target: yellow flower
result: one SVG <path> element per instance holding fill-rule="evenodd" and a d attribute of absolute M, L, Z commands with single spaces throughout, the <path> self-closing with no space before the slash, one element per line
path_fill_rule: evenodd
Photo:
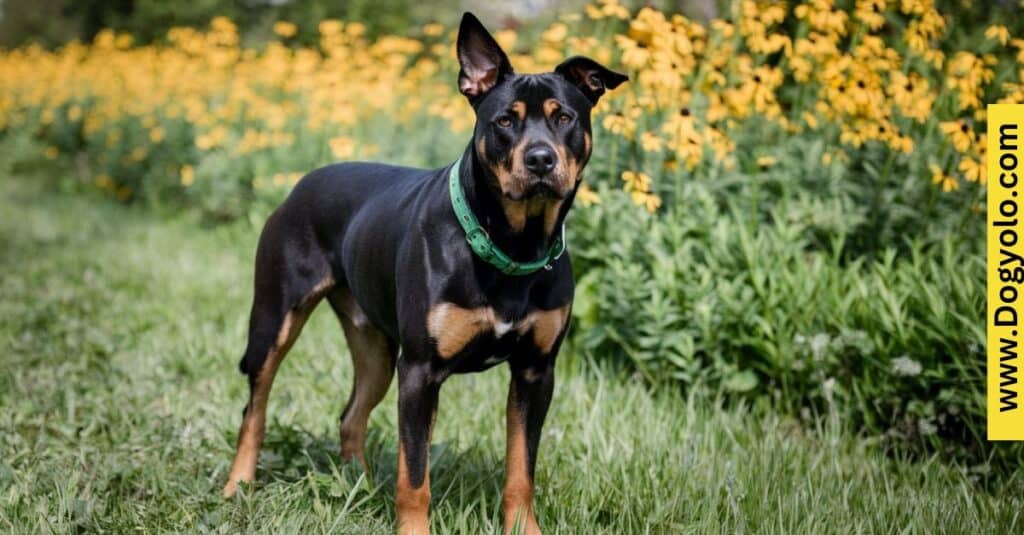
<path fill-rule="evenodd" d="M 662 201 L 657 195 L 650 192 L 650 187 L 651 179 L 646 173 L 631 171 L 624 171 L 621 176 L 625 184 L 624 190 L 629 192 L 633 202 L 639 206 L 643 206 L 645 209 L 652 213 L 660 206 Z"/>
<path fill-rule="evenodd" d="M 130 48 L 133 42 L 133 38 L 131 34 L 125 33 L 120 33 L 116 38 L 114 43 L 116 48 L 123 50 Z"/>
<path fill-rule="evenodd" d="M 1015 60 L 1019 63 L 1024 63 L 1024 39 L 1012 39 L 1010 42 L 1011 45 L 1018 49 L 1018 53 Z M 1024 76 L 1021 78 L 1024 79 Z"/>
<path fill-rule="evenodd" d="M 619 48 L 622 52 L 621 60 L 623 65 L 634 70 L 644 67 L 650 59 L 651 54 L 646 44 L 638 42 L 624 35 L 615 35 L 614 39 Z"/>
<path fill-rule="evenodd" d="M 541 40 L 545 41 L 551 44 L 562 45 L 568 34 L 568 28 L 566 24 L 559 22 L 554 23 L 546 30 L 541 35 Z"/>
<path fill-rule="evenodd" d="M 96 185 L 100 188 L 106 190 L 113 190 L 115 186 L 113 181 L 108 174 L 99 174 L 96 179 Z"/>
<path fill-rule="evenodd" d="M 962 120 L 956 121 L 947 121 L 939 123 L 941 131 L 947 135 L 955 148 L 958 152 L 965 153 L 971 148 L 975 140 L 975 135 L 973 130 L 967 122 Z"/>
<path fill-rule="evenodd" d="M 149 131 L 149 135 L 150 139 L 153 143 L 160 143 L 164 139 L 165 135 L 163 128 L 159 127 L 154 127 Z"/>
<path fill-rule="evenodd" d="M 976 160 L 969 157 L 964 157 L 961 161 L 958 167 L 968 181 L 975 182 L 985 185 L 987 181 L 986 170 L 986 165 L 983 158 Z"/>
<path fill-rule="evenodd" d="M 632 137 L 636 127 L 636 122 L 631 118 L 627 117 L 620 112 L 616 111 L 608 114 L 603 118 L 602 123 L 603 127 L 613 133 L 627 137 Z"/>
<path fill-rule="evenodd" d="M 761 156 L 757 158 L 756 162 L 759 167 L 763 169 L 769 168 L 777 163 L 777 159 L 772 156 Z"/>
<path fill-rule="evenodd" d="M 958 92 L 958 100 L 960 111 L 975 108 L 981 108 L 985 85 L 991 82 L 996 73 L 990 67 L 995 60 L 993 56 L 978 56 L 964 50 L 956 53 L 948 65 L 946 71 L 946 84 Z"/>
<path fill-rule="evenodd" d="M 645 173 L 626 170 L 622 172 L 621 177 L 625 183 L 625 189 L 628 191 L 648 192 L 650 187 L 651 177 Z"/>
<path fill-rule="evenodd" d="M 195 171 L 191 165 L 184 165 L 180 170 L 180 182 L 183 186 L 187 187 L 194 183 L 195 175 Z"/>
<path fill-rule="evenodd" d="M 355 151 L 355 142 L 352 138 L 344 136 L 339 136 L 329 140 L 329 143 L 333 156 L 338 159 L 344 159 L 352 157 Z"/>
<path fill-rule="evenodd" d="M 653 213 L 659 208 L 662 202 L 660 197 L 654 194 L 635 191 L 631 193 L 631 198 L 634 203 L 645 208 L 648 212 Z"/>
<path fill-rule="evenodd" d="M 295 36 L 298 30 L 297 26 L 293 23 L 286 21 L 279 21 L 273 24 L 273 32 L 283 38 L 290 38 Z"/>
<path fill-rule="evenodd" d="M 908 76 L 898 71 L 890 74 L 890 82 L 886 89 L 887 93 L 898 108 L 901 114 L 922 123 L 931 116 L 932 108 L 936 95 L 931 91 L 927 80 L 914 72 Z"/>
<path fill-rule="evenodd" d="M 44 153 L 47 158 L 51 160 L 55 159 L 59 156 L 60 152 L 58 148 L 53 146 L 49 146 L 45 149 Z"/>
<path fill-rule="evenodd" d="M 882 27 L 885 21 L 884 12 L 886 8 L 886 4 L 885 0 L 858 0 L 856 4 L 856 9 L 855 13 L 856 17 L 872 30 L 876 30 Z"/>
<path fill-rule="evenodd" d="M 804 112 L 802 116 L 804 120 L 808 127 L 815 130 L 819 127 L 819 122 L 816 116 L 809 112 Z"/>
<path fill-rule="evenodd" d="M 582 183 L 579 188 L 576 195 L 577 197 L 584 206 L 588 206 L 596 204 L 600 204 L 602 200 L 598 194 L 590 188 L 587 183 Z"/>
<path fill-rule="evenodd" d="M 512 29 L 503 29 L 495 32 L 493 36 L 498 43 L 503 49 L 508 50 L 514 48 L 518 36 L 516 31 Z"/>
<path fill-rule="evenodd" d="M 661 150 L 663 145 L 663 141 L 655 132 L 647 131 L 641 134 L 640 140 L 643 150 L 647 152 L 657 152 Z"/>
<path fill-rule="evenodd" d="M 600 9 L 603 15 L 607 17 L 619 18 L 620 19 L 625 20 L 630 18 L 630 13 L 628 9 L 620 4 L 619 4 L 618 0 L 597 0 L 597 4 L 601 5 Z"/>
<path fill-rule="evenodd" d="M 907 154 L 913 152 L 914 147 L 914 143 L 912 138 L 908 136 L 893 135 L 889 140 L 889 144 L 892 149 Z"/>
<path fill-rule="evenodd" d="M 985 37 L 990 40 L 997 41 L 1002 45 L 1006 45 L 1010 38 L 1010 34 L 1008 28 L 1003 25 L 992 25 L 987 28 L 985 32 Z"/>
<path fill-rule="evenodd" d="M 434 22 L 424 25 L 422 29 L 423 34 L 429 37 L 436 37 L 441 35 L 444 31 L 444 25 Z"/>
<path fill-rule="evenodd" d="M 946 192 L 957 190 L 959 185 L 955 178 L 947 174 L 937 165 L 933 164 L 929 164 L 929 168 L 932 174 L 932 182 L 937 185 L 941 185 L 943 191 Z"/>
<path fill-rule="evenodd" d="M 351 22 L 347 24 L 345 30 L 346 34 L 352 37 L 359 37 L 365 34 L 366 27 L 363 23 L 357 22 Z"/>
<path fill-rule="evenodd" d="M 334 36 L 342 32 L 343 26 L 341 21 L 332 19 L 322 20 L 318 25 L 318 30 L 321 35 L 327 37 Z"/>

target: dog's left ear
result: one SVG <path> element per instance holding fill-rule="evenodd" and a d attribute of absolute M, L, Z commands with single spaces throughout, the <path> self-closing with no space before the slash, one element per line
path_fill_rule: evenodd
<path fill-rule="evenodd" d="M 459 90 L 472 101 L 489 91 L 500 82 L 502 78 L 514 72 L 505 53 L 479 20 L 471 13 L 465 12 L 462 19 L 457 39 L 457 56 L 461 67 L 458 80 Z"/>
<path fill-rule="evenodd" d="M 614 89 L 624 82 L 628 80 L 628 76 L 612 71 L 593 60 L 582 56 L 575 56 L 566 60 L 555 68 L 555 72 L 563 77 L 580 89 L 592 104 L 596 104 L 599 98 L 608 90 Z"/>

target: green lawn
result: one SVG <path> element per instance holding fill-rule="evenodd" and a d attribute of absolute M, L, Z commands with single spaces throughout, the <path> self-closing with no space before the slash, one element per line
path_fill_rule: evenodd
<path fill-rule="evenodd" d="M 220 497 L 248 387 L 237 369 L 251 294 L 251 259 L 258 230 L 250 224 L 205 228 L 190 217 L 163 219 L 101 199 L 51 192 L 41 171 L 12 173 L 2 164 L 0 186 L 0 530 L 19 532 L 147 532 L 386 533 L 392 530 L 396 445 L 394 389 L 372 418 L 368 454 L 373 473 L 366 479 L 355 465 L 338 463 L 336 421 L 349 390 L 350 365 L 339 326 L 327 307 L 318 310 L 277 377 L 255 493 L 227 501 Z M 538 515 L 546 533 L 831 532 L 1021 532 L 1022 501 L 982 491 L 966 473 L 935 460 L 915 463 L 893 460 L 832 417 L 810 428 L 762 409 L 727 408 L 671 393 L 652 393 L 635 378 L 598 370 L 567 349 L 562 356 L 555 398 L 544 434 L 538 468 Z M 431 452 L 434 533 L 493 533 L 499 531 L 507 370 L 499 367 L 484 374 L 456 377 L 445 384 Z"/>

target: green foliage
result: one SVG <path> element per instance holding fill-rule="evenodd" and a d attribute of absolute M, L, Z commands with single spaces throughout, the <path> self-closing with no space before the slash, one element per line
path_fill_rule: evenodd
<path fill-rule="evenodd" d="M 742 398 L 768 398 L 793 411 L 838 412 L 872 434 L 888 438 L 894 446 L 944 451 L 981 463 L 996 454 L 999 464 L 1018 463 L 1022 449 L 985 442 L 984 325 L 984 218 L 971 209 L 981 194 L 947 196 L 906 171 L 914 160 L 861 151 L 853 155 L 849 167 L 821 164 L 822 143 L 810 137 L 794 136 L 778 141 L 778 162 L 766 170 L 748 164 L 716 176 L 683 173 L 663 178 L 666 207 L 654 216 L 632 206 L 628 195 L 611 186 L 604 168 L 609 158 L 599 158 L 590 176 L 604 202 L 572 212 L 570 245 L 579 279 L 573 341 L 595 359 L 619 362 L 653 384 L 710 385 Z"/>
<path fill-rule="evenodd" d="M 160 0 L 3 0 L 0 21 L 0 46 L 13 47 L 34 42 L 49 47 L 56 47 L 74 40 L 91 41 L 100 30 L 107 28 L 131 34 L 137 43 L 160 42 L 172 27 L 204 28 L 214 16 L 225 16 L 239 24 L 243 38 L 249 43 L 262 43 L 273 37 L 271 27 L 277 21 L 288 21 L 297 25 L 299 33 L 290 40 L 296 44 L 315 44 L 318 39 L 317 24 L 326 19 L 360 20 L 366 25 L 370 35 L 408 33 L 419 25 L 434 20 L 456 21 L 461 11 L 461 6 L 445 4 L 441 5 L 403 0 L 303 0 L 283 1 L 193 0 L 185 2 L 169 2 Z"/>

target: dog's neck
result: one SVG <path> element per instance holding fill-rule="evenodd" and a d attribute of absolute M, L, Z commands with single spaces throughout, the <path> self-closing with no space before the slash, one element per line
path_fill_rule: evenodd
<path fill-rule="evenodd" d="M 575 190 L 566 198 L 560 201 L 552 199 L 546 201 L 556 212 L 552 221 L 550 216 L 546 216 L 547 209 L 527 215 L 521 229 L 513 228 L 502 202 L 501 194 L 493 185 L 497 178 L 488 175 L 487 167 L 480 162 L 476 153 L 471 144 L 463 154 L 459 180 L 468 204 L 493 243 L 512 259 L 521 262 L 534 261 L 546 255 L 556 237 L 560 235 L 563 223 L 575 195 Z"/>

